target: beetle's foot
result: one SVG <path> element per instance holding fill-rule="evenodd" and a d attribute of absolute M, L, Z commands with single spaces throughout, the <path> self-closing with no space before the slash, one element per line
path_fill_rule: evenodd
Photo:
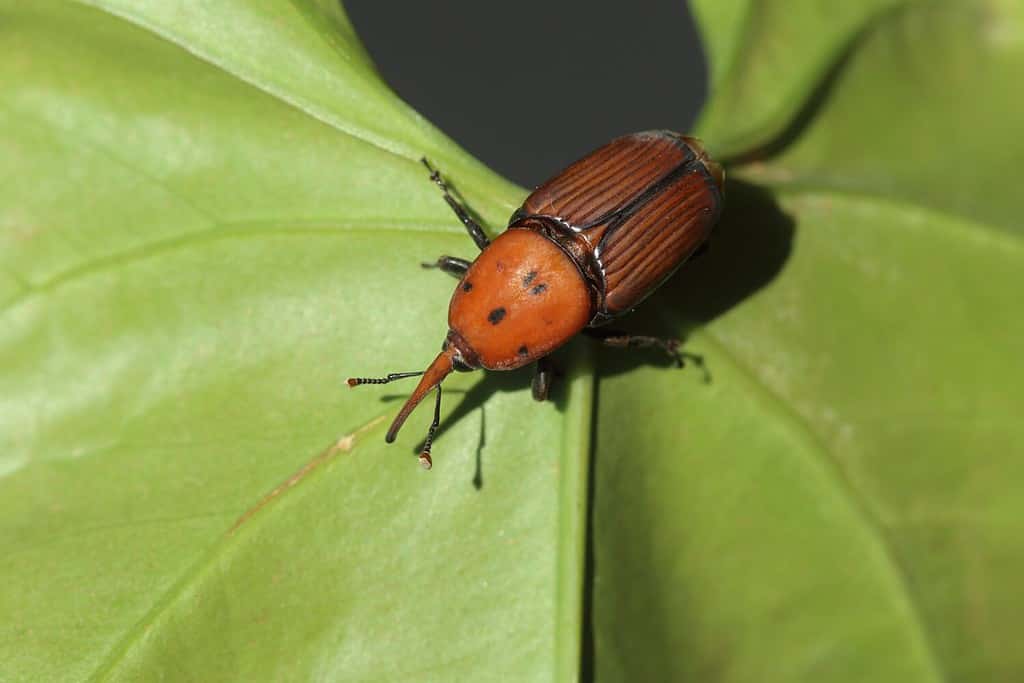
<path fill-rule="evenodd" d="M 555 369 L 548 356 L 545 356 L 537 361 L 531 387 L 533 397 L 535 401 L 542 402 L 548 399 L 551 387 L 556 373 Z"/>
<path fill-rule="evenodd" d="M 421 157 L 421 163 L 428 169 L 430 180 L 439 186 L 444 192 L 448 193 L 449 189 L 442 178 L 439 170 L 436 169 L 429 161 L 426 157 Z"/>
<path fill-rule="evenodd" d="M 685 353 L 678 351 L 681 344 L 681 340 L 671 338 L 665 339 L 656 339 L 655 343 L 660 346 L 674 363 L 677 368 L 681 368 L 685 367 Z"/>

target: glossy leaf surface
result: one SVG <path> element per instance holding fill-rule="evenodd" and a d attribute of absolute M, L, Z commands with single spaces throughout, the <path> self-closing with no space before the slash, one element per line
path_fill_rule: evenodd
<path fill-rule="evenodd" d="M 420 472 L 414 456 L 430 412 L 421 407 L 391 448 L 382 433 L 411 385 L 345 389 L 345 377 L 421 369 L 438 351 L 452 280 L 417 265 L 442 253 L 473 257 L 473 246 L 425 177 L 418 157 L 429 155 L 494 229 L 525 195 L 474 162 L 391 94 L 376 76 L 339 5 L 329 0 L 284 3 L 85 0 L 0 3 L 0 574 L 0 680 L 572 680 L 581 666 L 601 680 L 924 681 L 1017 680 L 1024 665 L 1015 640 L 1024 549 L 1020 522 L 1022 366 L 1020 199 L 1011 187 L 1021 153 L 1015 131 L 1024 114 L 1015 79 L 1024 67 L 1024 18 L 1018 3 L 694 2 L 711 60 L 713 93 L 700 127 L 711 149 L 732 158 L 725 217 L 712 249 L 645 304 L 627 327 L 648 333 L 689 334 L 688 349 L 704 354 L 711 381 L 615 351 L 600 354 L 596 393 L 587 343 L 574 344 L 554 404 L 530 400 L 528 372 L 452 377 L 432 473 Z M 583 582 L 587 462 L 593 458 L 592 581 Z"/>
<path fill-rule="evenodd" d="M 704 353 L 714 381 L 705 388 L 609 356 L 602 361 L 595 463 L 595 649 L 599 680 L 953 681 L 1016 680 L 1024 667 L 1013 625 L 1022 606 L 1015 585 L 1024 568 L 1019 495 L 1024 479 L 1020 410 L 1024 402 L 1024 367 L 1017 361 L 1024 331 L 1019 305 L 1024 269 L 1019 217 L 1024 203 L 1012 187 L 1022 150 L 1015 131 L 1024 117 L 1024 102 L 1013 84 L 1024 65 L 1024 18 L 1018 3 L 913 3 L 886 13 L 861 30 L 840 67 L 827 80 L 818 24 L 798 3 L 747 3 L 750 16 L 786 15 L 785 27 L 758 22 L 757 38 L 728 38 L 738 29 L 726 19 L 729 3 L 697 2 L 707 28 L 713 60 L 736 50 L 743 62 L 767 64 L 783 42 L 792 59 L 766 80 L 747 68 L 725 75 L 702 123 L 709 141 L 731 149 L 739 111 L 772 123 L 738 150 L 748 162 L 734 166 L 725 221 L 712 252 L 655 298 L 647 325 L 693 330 L 691 348 Z M 797 87 L 799 97 L 779 110 L 767 91 Z M 643 422 L 616 419 L 629 410 L 647 416 Z M 845 39 L 834 38 L 828 50 L 842 52 Z M 798 121 L 780 114 L 802 110 Z"/>
<path fill-rule="evenodd" d="M 445 335 L 443 313 L 453 281 L 418 264 L 441 253 L 472 255 L 472 247 L 417 161 L 426 152 L 490 218 L 507 216 L 522 193 L 480 168 L 392 96 L 376 78 L 339 10 L 332 3 L 171 2 L 4 4 L 0 157 L 5 159 L 0 342 L 2 576 L 0 678 L 6 680 L 167 679 L 485 679 L 482 670 L 534 679 L 570 676 L 578 665 L 583 476 L 589 433 L 589 376 L 572 371 L 558 405 L 536 406 L 528 394 L 528 375 L 458 377 L 451 382 L 435 471 L 422 473 L 413 454 L 430 415 L 422 409 L 390 449 L 383 442 L 384 427 L 409 386 L 346 388 L 345 377 L 422 368 Z M 482 488 L 473 487 L 479 457 Z"/>

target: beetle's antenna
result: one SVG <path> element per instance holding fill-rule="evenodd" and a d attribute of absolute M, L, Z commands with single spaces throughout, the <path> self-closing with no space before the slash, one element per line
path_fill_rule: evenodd
<path fill-rule="evenodd" d="M 456 351 L 454 345 L 450 345 L 439 354 L 424 373 L 422 379 L 392 423 L 385 437 L 386 442 L 390 443 L 394 441 L 398 432 L 410 414 L 424 397 L 432 390 L 439 385 L 444 378 L 454 370 L 453 362 Z M 429 458 L 429 447 L 426 451 Z"/>
<path fill-rule="evenodd" d="M 392 373 L 382 378 L 350 378 L 346 381 L 350 388 L 365 384 L 386 384 L 396 380 L 423 375 L 424 371 L 416 371 L 412 372 Z"/>
<path fill-rule="evenodd" d="M 428 470 L 432 468 L 431 450 L 433 439 L 440 422 L 440 415 L 442 388 L 439 383 L 436 389 L 437 394 L 436 399 L 433 419 L 429 428 L 423 449 L 419 456 L 419 461 L 422 467 Z"/>

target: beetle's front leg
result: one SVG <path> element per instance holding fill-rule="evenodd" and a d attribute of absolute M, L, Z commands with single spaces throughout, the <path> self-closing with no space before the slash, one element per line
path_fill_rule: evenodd
<path fill-rule="evenodd" d="M 430 263 L 425 262 L 421 264 L 423 268 L 438 268 L 444 272 L 448 273 L 459 279 L 463 277 L 470 266 L 471 262 L 465 259 L 446 255 L 441 255 L 436 262 Z"/>
<path fill-rule="evenodd" d="M 681 341 L 677 339 L 635 335 L 616 330 L 604 330 L 588 328 L 583 331 L 588 336 L 597 339 L 607 346 L 618 348 L 659 348 L 671 358 L 677 367 L 684 368 L 686 359 L 701 368 L 706 382 L 710 381 L 710 375 L 705 364 L 703 356 L 679 349 Z"/>
<path fill-rule="evenodd" d="M 468 210 L 452 196 L 449 188 L 438 170 L 434 169 L 425 157 L 420 160 L 430 173 L 430 179 L 442 190 L 444 199 L 465 227 L 468 233 L 481 251 L 491 244 L 482 228 L 469 214 Z"/>
<path fill-rule="evenodd" d="M 535 367 L 535 374 L 532 383 L 532 395 L 535 400 L 541 402 L 547 400 L 552 382 L 554 377 L 554 368 L 548 356 L 537 360 Z"/>

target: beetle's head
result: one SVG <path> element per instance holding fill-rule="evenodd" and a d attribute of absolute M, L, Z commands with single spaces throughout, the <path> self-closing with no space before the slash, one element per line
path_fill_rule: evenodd
<path fill-rule="evenodd" d="M 458 372 L 467 372 L 477 369 L 481 367 L 477 354 L 461 335 L 450 329 L 442 346 L 442 354 L 451 350 L 453 369 Z"/>
<path fill-rule="evenodd" d="M 430 453 L 433 436 L 439 422 L 441 383 L 452 371 L 470 371 L 480 367 L 476 354 L 460 335 L 450 330 L 442 346 L 441 352 L 424 372 L 412 372 L 394 373 L 382 378 L 349 378 L 348 383 L 351 388 L 365 384 L 383 384 L 399 379 L 422 375 L 421 380 L 393 421 L 384 439 L 389 443 L 393 442 L 402 426 L 410 414 L 430 391 L 436 389 L 438 393 L 434 417 L 423 450 L 420 455 L 420 461 L 424 468 L 429 469 L 432 463 Z"/>
<path fill-rule="evenodd" d="M 725 172 L 721 164 L 711 159 L 705 149 L 702 141 L 693 137 L 685 137 L 683 138 L 693 151 L 699 160 L 705 167 L 710 175 L 714 180 L 720 194 L 724 195 Z"/>

